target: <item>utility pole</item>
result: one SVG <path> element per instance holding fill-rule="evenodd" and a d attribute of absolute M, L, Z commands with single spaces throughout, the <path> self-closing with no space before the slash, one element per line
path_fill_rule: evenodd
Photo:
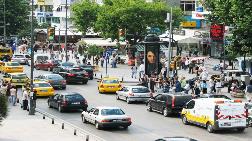
<path fill-rule="evenodd" d="M 65 26 L 66 26 L 65 31 L 65 49 L 66 63 L 68 61 L 67 50 L 67 11 L 68 7 L 67 2 L 69 0 L 66 0 L 66 7 L 65 5 L 66 12 L 65 23 L 66 21 Z"/>
<path fill-rule="evenodd" d="M 171 12 L 168 17 L 168 13 L 167 16 L 167 22 L 171 23 L 170 24 L 169 39 L 168 54 L 168 69 L 167 67 L 168 71 L 167 69 L 168 74 L 167 72 L 168 76 L 170 76 L 170 69 L 171 55 L 171 50 L 172 52 L 171 48 L 171 44 L 172 40 L 171 42 L 172 27 L 172 6 L 171 8 Z M 169 17 L 169 21 L 168 19 Z"/>
<path fill-rule="evenodd" d="M 33 99 L 37 96 L 33 96 L 37 93 L 33 93 L 33 79 L 34 75 L 33 77 L 34 69 L 34 47 L 33 49 L 34 43 L 34 37 L 33 33 L 34 35 L 33 22 L 33 12 L 34 4 L 34 0 L 30 1 L 32 2 L 31 19 L 31 47 L 30 45 L 31 49 L 31 73 L 30 78 L 31 76 L 30 81 L 30 106 L 29 115 L 35 115 L 36 99 Z"/>
<path fill-rule="evenodd" d="M 3 0 L 3 4 L 4 4 L 3 8 L 4 16 L 4 24 L 3 22 L 4 26 L 4 44 L 6 44 L 6 2 L 7 1 Z"/>

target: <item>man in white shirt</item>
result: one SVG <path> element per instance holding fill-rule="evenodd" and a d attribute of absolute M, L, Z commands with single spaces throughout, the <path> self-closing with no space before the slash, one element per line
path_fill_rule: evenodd
<path fill-rule="evenodd" d="M 16 98 L 17 92 L 14 86 L 10 89 L 11 101 L 13 105 L 14 107 L 16 103 Z"/>
<path fill-rule="evenodd" d="M 207 80 L 208 76 L 208 72 L 205 70 L 204 69 L 200 76 L 202 80 Z"/>
<path fill-rule="evenodd" d="M 141 65 L 139 67 L 139 78 L 143 78 L 144 70 L 145 72 L 145 67 L 143 63 L 141 63 Z"/>

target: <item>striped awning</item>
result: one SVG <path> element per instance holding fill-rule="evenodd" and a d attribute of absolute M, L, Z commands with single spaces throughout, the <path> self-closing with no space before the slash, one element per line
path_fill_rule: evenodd
<path fill-rule="evenodd" d="M 139 44 L 135 45 L 135 46 L 137 50 L 137 51 L 142 52 L 144 51 L 145 45 L 141 44 Z M 167 46 L 163 44 L 160 45 L 160 50 L 163 51 L 168 49 L 168 46 Z"/>

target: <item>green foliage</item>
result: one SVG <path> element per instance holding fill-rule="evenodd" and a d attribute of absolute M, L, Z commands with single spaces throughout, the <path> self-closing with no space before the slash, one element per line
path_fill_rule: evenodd
<path fill-rule="evenodd" d="M 148 3 L 144 0 L 105 0 L 103 5 L 98 6 L 97 4 L 84 0 L 80 3 L 76 3 L 72 8 L 75 16 L 74 16 L 73 20 L 77 26 L 82 31 L 86 31 L 90 28 L 94 28 L 96 31 L 101 32 L 101 35 L 106 38 L 118 39 L 118 29 L 126 29 L 126 35 L 133 35 L 135 43 L 137 39 L 141 39 L 141 37 L 147 35 L 147 27 L 157 27 L 163 30 L 168 26 L 164 21 L 166 18 L 166 13 L 171 11 L 165 2 L 160 2 Z M 178 25 L 182 20 L 183 14 L 180 8 L 174 8 L 173 12 L 174 25 Z"/>
<path fill-rule="evenodd" d="M 213 23 L 222 23 L 229 26 L 233 26 L 234 28 L 232 39 L 232 45 L 228 47 L 232 54 L 242 55 L 242 56 L 247 54 L 248 53 L 252 53 L 252 11 L 252 1 L 250 0 L 206 0 L 206 4 L 212 12 L 210 16 L 209 15 L 209 20 Z"/>
<path fill-rule="evenodd" d="M 1 94 L 0 95 L 0 123 L 3 119 L 4 118 L 7 116 L 8 106 L 7 101 L 7 97 L 5 95 Z"/>
<path fill-rule="evenodd" d="M 30 25 L 29 22 L 29 16 L 28 18 L 29 12 L 29 5 L 27 0 L 5 0 L 6 6 L 6 24 L 10 24 L 6 26 L 6 32 L 7 36 L 10 35 L 18 35 L 19 33 L 20 32 L 28 26 Z M 2 18 L 3 16 L 3 12 L 1 9 L 0 14 Z M 0 34 L 3 35 L 3 30 L 2 31 L 1 29 Z M 2 5 L 2 2 L 4 1 L 1 1 L 0 5 Z"/>
<path fill-rule="evenodd" d="M 84 34 L 89 31 L 89 29 L 93 28 L 97 19 L 97 15 L 99 11 L 99 5 L 94 2 L 89 1 L 91 0 L 84 0 L 79 3 L 75 3 L 71 8 L 73 12 L 73 17 L 72 19 L 79 30 L 83 32 Z"/>
<path fill-rule="evenodd" d="M 104 50 L 102 47 L 99 47 L 95 45 L 88 45 L 87 51 L 89 55 L 94 56 L 100 55 Z"/>

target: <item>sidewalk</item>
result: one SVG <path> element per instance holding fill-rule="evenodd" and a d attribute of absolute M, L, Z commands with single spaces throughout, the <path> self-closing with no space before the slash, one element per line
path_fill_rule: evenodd
<path fill-rule="evenodd" d="M 54 141 L 58 140 L 65 141 L 81 141 L 85 140 L 85 137 L 83 136 L 77 131 L 77 135 L 74 135 L 74 129 L 69 126 L 65 126 L 64 130 L 61 129 L 61 123 L 57 123 L 55 120 L 55 124 L 51 124 L 51 120 L 48 118 L 43 119 L 42 117 L 43 116 L 38 113 L 35 114 L 37 115 L 28 115 L 28 112 L 21 109 L 18 103 L 17 106 L 13 106 L 9 105 L 9 111 L 7 119 L 4 119 L 0 126 L 0 141 L 35 141 L 33 140 L 40 141 Z M 90 141 L 92 141 L 91 138 Z"/>

